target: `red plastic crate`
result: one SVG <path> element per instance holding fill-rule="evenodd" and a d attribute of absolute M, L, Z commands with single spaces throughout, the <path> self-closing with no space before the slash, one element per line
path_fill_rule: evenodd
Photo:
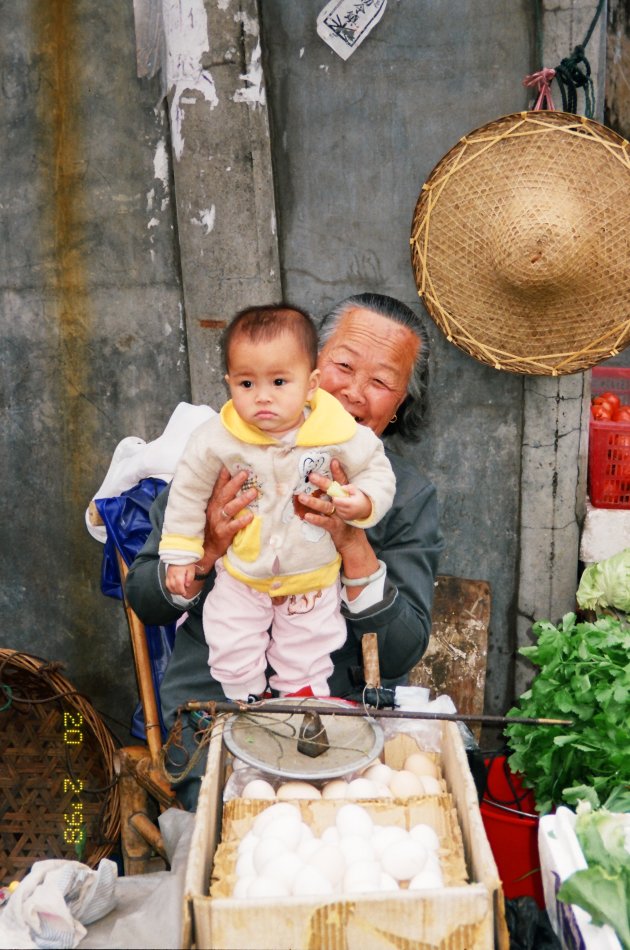
<path fill-rule="evenodd" d="M 601 421 L 591 418 L 589 428 L 589 452 L 588 471 L 589 497 L 592 505 L 603 508 L 630 509 L 630 423 Z M 630 369 L 618 367 L 593 367 L 591 389 L 594 396 L 610 391 L 618 395 L 622 403 L 630 404 Z"/>

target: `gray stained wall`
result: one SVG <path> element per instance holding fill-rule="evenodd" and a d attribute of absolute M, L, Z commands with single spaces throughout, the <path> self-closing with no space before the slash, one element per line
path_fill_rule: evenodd
<path fill-rule="evenodd" d="M 135 699 L 131 657 L 121 606 L 99 593 L 101 547 L 86 531 L 83 511 L 104 477 L 115 445 L 128 434 L 148 439 L 158 436 L 178 401 L 191 398 L 177 222 L 169 119 L 158 78 L 137 78 L 132 0 L 26 0 L 0 4 L 3 128 L 0 150 L 1 411 L 2 645 L 66 663 L 68 677 L 125 730 Z M 496 0 L 391 0 L 380 24 L 345 64 L 315 33 L 315 20 L 324 0 L 262 0 L 261 21 L 273 157 L 281 278 L 284 297 L 318 314 L 349 292 L 370 290 L 393 294 L 420 310 L 410 265 L 409 235 L 413 211 L 422 183 L 443 154 L 467 132 L 503 114 L 527 108 L 528 94 L 520 82 L 534 67 L 531 3 Z M 430 402 L 425 432 L 409 453 L 438 486 L 446 545 L 440 571 L 490 581 L 493 599 L 486 710 L 501 714 L 512 704 L 518 560 L 523 378 L 487 368 L 450 345 L 427 317 L 432 346 Z M 202 358 L 216 371 L 216 340 L 211 329 Z M 198 213 L 179 202 L 179 229 Z M 238 0 L 222 0 L 219 7 L 238 18 Z"/>
<path fill-rule="evenodd" d="M 116 443 L 125 435 L 156 436 L 178 401 L 189 397 L 187 359 L 184 347 L 178 257 L 165 138 L 168 124 L 159 100 L 159 83 L 137 80 L 132 3 L 119 0 L 105 4 L 91 0 L 27 0 L 18 4 L 1 3 L 2 125 L 0 172 L 0 262 L 2 341 L 0 351 L 0 472 L 2 646 L 65 662 L 67 677 L 100 708 L 127 723 L 135 690 L 127 631 L 120 604 L 100 594 L 101 546 L 87 534 L 84 519 L 86 503 L 101 483 Z"/>

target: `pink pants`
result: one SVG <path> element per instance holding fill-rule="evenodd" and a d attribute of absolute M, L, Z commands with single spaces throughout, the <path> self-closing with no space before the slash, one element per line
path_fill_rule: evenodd
<path fill-rule="evenodd" d="M 281 603 L 274 603 L 269 595 L 255 590 L 232 577 L 218 561 L 215 585 L 205 600 L 203 611 L 204 634 L 210 650 L 209 663 L 212 676 L 220 682 L 227 697 L 231 699 L 246 699 L 249 694 L 261 695 L 267 686 L 266 669 L 269 661 L 275 672 L 268 684 L 282 693 L 293 693 L 308 685 L 316 696 L 329 696 L 327 680 L 334 668 L 329 654 L 343 645 L 347 637 L 346 624 L 340 612 L 340 581 L 328 588 L 302 595 L 289 596 Z"/>

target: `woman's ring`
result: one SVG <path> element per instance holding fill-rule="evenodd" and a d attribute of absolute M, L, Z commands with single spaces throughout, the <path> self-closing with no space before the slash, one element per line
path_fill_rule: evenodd
<path fill-rule="evenodd" d="M 331 508 L 330 516 L 334 515 L 336 510 L 335 505 L 332 505 L 332 510 Z"/>
<path fill-rule="evenodd" d="M 230 516 L 227 513 L 224 508 L 222 510 L 221 508 L 221 513 L 222 517 L 226 519 L 226 520 L 230 520 Z"/>

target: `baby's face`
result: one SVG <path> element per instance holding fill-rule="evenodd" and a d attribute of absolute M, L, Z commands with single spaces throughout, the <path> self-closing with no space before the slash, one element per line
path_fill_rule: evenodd
<path fill-rule="evenodd" d="M 293 334 L 285 333 L 272 340 L 254 343 L 243 336 L 237 336 L 231 343 L 228 358 L 228 373 L 226 379 L 236 411 L 243 420 L 271 435 L 280 436 L 302 423 L 304 406 L 314 393 L 318 385 L 319 370 L 311 371 L 308 357 Z"/>

